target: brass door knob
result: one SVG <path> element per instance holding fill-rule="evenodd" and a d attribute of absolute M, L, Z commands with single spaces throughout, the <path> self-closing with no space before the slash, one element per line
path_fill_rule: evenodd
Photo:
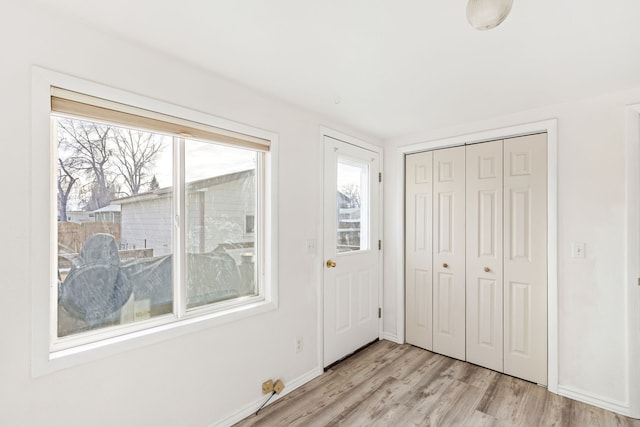
<path fill-rule="evenodd" d="M 490 272 L 491 271 L 489 267 L 484 267 L 484 272 Z"/>
<path fill-rule="evenodd" d="M 448 264 L 447 263 L 443 263 L 443 267 L 446 268 L 448 268 Z"/>
<path fill-rule="evenodd" d="M 336 262 L 332 260 L 330 260 L 330 259 L 326 261 L 326 266 L 329 268 L 335 268 L 336 266 Z"/>

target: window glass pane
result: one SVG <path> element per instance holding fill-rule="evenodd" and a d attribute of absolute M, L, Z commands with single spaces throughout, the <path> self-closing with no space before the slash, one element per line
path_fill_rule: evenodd
<path fill-rule="evenodd" d="M 172 208 L 173 204 L 172 169 L 172 137 L 88 121 L 56 116 L 54 122 L 57 150 L 56 165 L 57 169 L 58 273 L 58 336 L 62 337 L 83 331 L 129 323 L 172 312 L 173 303 L 172 266 Z"/>
<path fill-rule="evenodd" d="M 186 224 L 185 241 L 186 247 L 187 309 L 215 302 L 257 294 L 256 237 L 256 205 L 257 197 L 256 174 L 258 153 L 255 151 L 190 140 L 185 142 L 186 210 Z"/>
<path fill-rule="evenodd" d="M 343 158 L 339 158 L 337 168 L 337 253 L 369 249 L 368 216 L 369 193 L 368 188 L 369 166 L 364 163 Z"/>

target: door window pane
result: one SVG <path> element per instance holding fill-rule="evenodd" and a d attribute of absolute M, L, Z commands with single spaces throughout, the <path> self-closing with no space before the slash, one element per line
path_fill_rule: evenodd
<path fill-rule="evenodd" d="M 186 243 L 187 308 L 192 308 L 215 302 L 246 296 L 257 295 L 256 237 L 255 230 L 257 195 L 256 175 L 258 155 L 255 151 L 191 140 L 185 140 L 186 209 Z"/>
<path fill-rule="evenodd" d="M 337 242 L 336 251 L 340 253 L 369 249 L 369 235 L 368 228 L 369 216 L 368 212 L 369 200 L 369 166 L 365 163 L 344 158 L 339 158 L 337 168 Z"/>
<path fill-rule="evenodd" d="M 57 214 L 58 336 L 62 337 L 88 330 L 129 323 L 173 312 L 172 257 L 173 244 L 172 223 L 173 192 L 172 187 L 172 138 L 154 133 L 124 128 L 95 122 L 64 117 L 53 117 L 57 149 Z"/>

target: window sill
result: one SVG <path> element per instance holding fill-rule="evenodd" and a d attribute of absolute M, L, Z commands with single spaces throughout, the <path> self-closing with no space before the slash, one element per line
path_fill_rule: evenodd
<path fill-rule="evenodd" d="M 138 331 L 70 348 L 50 352 L 47 360 L 34 360 L 32 375 L 36 377 L 125 352 L 134 350 L 189 334 L 198 332 L 231 322 L 275 310 L 278 306 L 272 301 L 264 300 L 236 307 L 231 309 L 188 317 Z"/>

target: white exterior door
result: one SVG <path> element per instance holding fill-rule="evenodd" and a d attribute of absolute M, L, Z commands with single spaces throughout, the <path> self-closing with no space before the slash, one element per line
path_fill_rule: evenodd
<path fill-rule="evenodd" d="M 378 316 L 380 271 L 379 228 L 380 198 L 379 167 L 379 153 L 359 147 L 325 136 L 324 141 L 324 295 L 324 367 L 329 365 L 379 337 L 380 321 Z"/>
<path fill-rule="evenodd" d="M 465 361 L 465 189 L 465 146 L 433 151 L 434 182 L 433 199 L 434 206 L 433 215 L 434 244 L 433 249 L 433 351 Z"/>
<path fill-rule="evenodd" d="M 406 232 L 405 253 L 405 281 L 406 285 L 405 292 L 406 342 L 428 350 L 433 350 L 432 296 L 433 288 L 432 284 L 433 270 L 432 254 L 433 238 L 433 152 L 423 152 L 406 156 L 405 219 Z"/>
<path fill-rule="evenodd" d="M 503 140 L 471 145 L 466 147 L 467 171 L 466 205 L 466 355 L 469 362 L 498 371 L 503 371 L 503 286 L 502 282 L 503 262 Z"/>
<path fill-rule="evenodd" d="M 504 373 L 541 384 L 547 384 L 547 176 L 547 153 L 546 134 L 539 134 L 504 140 L 504 335 Z"/>

